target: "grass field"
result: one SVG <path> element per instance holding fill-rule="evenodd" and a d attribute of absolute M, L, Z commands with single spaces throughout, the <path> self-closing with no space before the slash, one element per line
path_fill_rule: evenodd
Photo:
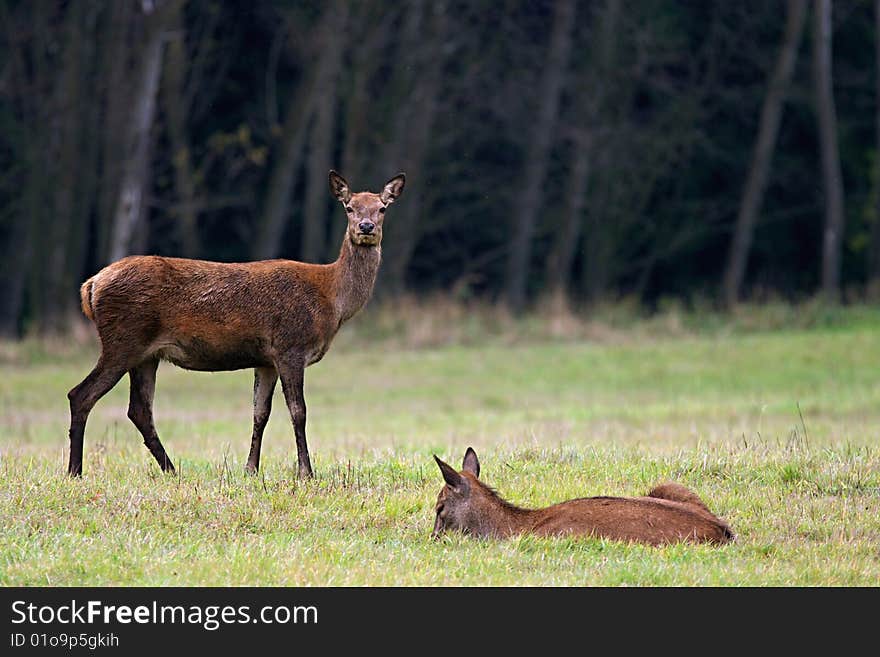
<path fill-rule="evenodd" d="M 180 472 L 163 477 L 126 416 L 127 379 L 97 404 L 87 427 L 83 480 L 65 477 L 68 415 L 66 392 L 90 370 L 97 352 L 94 346 L 3 345 L 0 384 L 0 579 L 2 585 L 745 585 L 880 585 L 880 317 L 870 315 L 809 327 L 770 330 L 622 331 L 600 339 L 489 339 L 424 348 L 402 348 L 391 340 L 372 341 L 348 327 L 322 362 L 307 370 L 308 437 L 317 478 L 298 482 L 292 430 L 279 390 L 264 441 L 261 475 L 252 478 L 242 472 L 250 439 L 252 379 L 250 371 L 211 374 L 184 372 L 164 363 L 160 368 L 155 407 L 160 437 Z M 538 506 L 576 496 L 641 494 L 661 479 L 690 485 L 738 534 L 737 542 L 725 547 L 678 545 L 659 549 L 598 540 L 520 538 L 501 542 L 454 536 L 430 541 L 433 506 L 442 481 L 432 453 L 458 465 L 468 444 L 479 452 L 484 480 L 519 505 Z"/>

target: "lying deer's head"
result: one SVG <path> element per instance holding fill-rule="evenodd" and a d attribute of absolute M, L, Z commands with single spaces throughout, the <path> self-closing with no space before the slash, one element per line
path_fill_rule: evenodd
<path fill-rule="evenodd" d="M 432 537 L 437 538 L 448 529 L 453 529 L 483 537 L 494 532 L 492 521 L 497 512 L 498 498 L 491 490 L 479 481 L 480 465 L 475 451 L 468 446 L 463 460 L 462 471 L 458 472 L 435 455 L 434 458 L 440 469 L 446 484 L 439 494 L 435 509 L 436 517 Z"/>
<path fill-rule="evenodd" d="M 386 183 L 381 193 L 364 192 L 352 193 L 348 184 L 336 171 L 330 170 L 329 175 L 330 192 L 342 203 L 348 217 L 348 228 L 347 233 L 352 243 L 361 246 L 378 246 L 382 239 L 382 225 L 386 208 L 399 197 L 403 190 L 405 182 L 405 174 L 400 173 Z"/>

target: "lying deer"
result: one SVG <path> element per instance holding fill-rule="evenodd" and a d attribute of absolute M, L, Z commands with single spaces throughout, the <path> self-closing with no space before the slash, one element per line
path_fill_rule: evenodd
<path fill-rule="evenodd" d="M 153 256 L 131 256 L 112 263 L 87 280 L 81 287 L 81 309 L 96 326 L 101 344 L 101 354 L 92 372 L 68 394 L 71 410 L 69 475 L 81 476 L 84 432 L 87 418 L 94 405 L 128 372 L 130 384 L 128 415 L 144 438 L 145 444 L 163 471 L 175 472 L 154 427 L 152 406 L 158 363 L 163 359 L 188 370 L 215 371 L 255 368 L 254 417 L 250 452 L 246 467 L 251 473 L 258 470 L 263 432 L 270 414 L 273 393 L 279 376 L 292 420 L 298 454 L 298 475 L 304 477 L 313 475 L 305 434 L 306 408 L 303 392 L 304 369 L 323 358 L 340 326 L 358 312 L 371 296 L 380 262 L 384 212 L 401 194 L 406 180 L 402 172 L 387 182 L 380 193 L 352 193 L 347 182 L 337 172 L 329 171 L 330 192 L 343 204 L 349 222 L 338 259 L 333 264 L 308 264 L 285 259 L 243 263 L 223 263 Z"/>
<path fill-rule="evenodd" d="M 474 536 L 501 538 L 527 533 L 543 536 L 560 535 L 583 535 L 658 545 L 682 541 L 703 542 L 722 544 L 732 541 L 734 536 L 728 525 L 713 514 L 696 494 L 679 484 L 667 483 L 657 486 L 644 497 L 596 497 L 573 499 L 540 509 L 519 508 L 501 498 L 496 492 L 479 480 L 480 466 L 476 453 L 469 447 L 465 454 L 461 473 L 434 455 L 446 483 L 438 496 L 433 536 L 437 538 L 448 529 L 455 529 Z"/>

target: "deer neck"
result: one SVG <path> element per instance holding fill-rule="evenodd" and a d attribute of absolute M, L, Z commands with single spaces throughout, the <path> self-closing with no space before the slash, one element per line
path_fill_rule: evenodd
<path fill-rule="evenodd" d="M 497 496 L 492 496 L 475 516 L 474 521 L 476 533 L 485 536 L 507 537 L 521 533 L 529 529 L 535 522 L 541 510 L 521 508 L 508 502 Z"/>
<path fill-rule="evenodd" d="M 372 293 L 381 259 L 381 246 L 360 246 L 352 243 L 346 231 L 339 257 L 335 263 L 336 309 L 340 325 L 352 317 L 366 304 Z"/>

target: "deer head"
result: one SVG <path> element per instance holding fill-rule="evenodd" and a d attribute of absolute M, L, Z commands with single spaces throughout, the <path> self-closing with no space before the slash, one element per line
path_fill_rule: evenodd
<path fill-rule="evenodd" d="M 342 204 L 347 214 L 348 224 L 347 234 L 352 243 L 359 246 L 379 246 L 382 239 L 382 227 L 386 208 L 400 196 L 405 184 L 405 175 L 401 172 L 386 183 L 381 193 L 364 192 L 352 193 L 346 180 L 332 169 L 329 173 L 329 183 L 331 192 Z"/>
<path fill-rule="evenodd" d="M 485 536 L 486 520 L 492 515 L 493 497 L 479 481 L 480 465 L 475 451 L 468 446 L 463 460 L 462 471 L 458 472 L 434 454 L 434 458 L 440 469 L 446 484 L 440 492 L 435 507 L 436 516 L 432 537 L 437 538 L 448 529 L 452 529 Z"/>

